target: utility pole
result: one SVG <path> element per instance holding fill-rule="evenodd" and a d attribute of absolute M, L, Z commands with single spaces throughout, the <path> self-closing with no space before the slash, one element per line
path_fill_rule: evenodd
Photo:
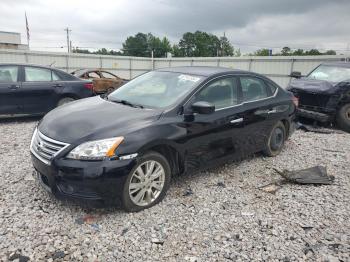
<path fill-rule="evenodd" d="M 70 53 L 70 42 L 71 44 L 70 39 L 70 35 L 69 35 L 71 31 L 68 27 L 65 29 L 63 30 L 66 31 L 67 37 L 67 52 Z"/>
<path fill-rule="evenodd" d="M 154 51 L 152 48 L 151 52 L 151 56 L 152 66 L 152 70 L 154 70 Z"/>

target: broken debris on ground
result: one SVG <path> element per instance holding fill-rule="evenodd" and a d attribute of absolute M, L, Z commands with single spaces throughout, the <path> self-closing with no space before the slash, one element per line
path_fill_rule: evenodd
<path fill-rule="evenodd" d="M 333 183 L 335 178 L 331 175 L 328 175 L 327 172 L 326 167 L 322 166 L 316 166 L 309 168 L 305 169 L 292 171 L 286 170 L 281 171 L 277 169 L 274 169 L 277 173 L 281 175 L 283 178 L 289 182 L 300 184 L 324 184 L 328 185 Z"/>

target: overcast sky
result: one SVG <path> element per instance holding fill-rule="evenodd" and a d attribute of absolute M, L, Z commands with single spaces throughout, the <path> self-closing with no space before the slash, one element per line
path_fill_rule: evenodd
<path fill-rule="evenodd" d="M 31 48 L 36 50 L 59 51 L 61 46 L 66 46 L 66 36 L 64 28 L 68 27 L 72 30 L 71 35 L 73 46 L 93 48 L 100 48 L 104 47 L 117 49 L 122 47 L 122 42 L 129 36 L 139 32 L 149 32 L 159 37 L 167 36 L 174 43 L 178 42 L 184 32 L 200 30 L 209 32 L 219 35 L 225 34 L 233 45 L 245 52 L 250 52 L 260 48 L 274 48 L 278 50 L 285 46 L 308 49 L 312 48 L 337 50 L 337 53 L 345 53 L 350 47 L 350 0 L 203 0 L 199 1 L 191 0 L 103 0 L 96 1 L 76 0 L 58 0 L 54 1 L 46 0 L 0 0 L 0 31 L 13 31 L 22 33 L 22 42 L 26 43 L 26 37 L 24 13 L 27 12 L 31 38 L 30 42 Z"/>

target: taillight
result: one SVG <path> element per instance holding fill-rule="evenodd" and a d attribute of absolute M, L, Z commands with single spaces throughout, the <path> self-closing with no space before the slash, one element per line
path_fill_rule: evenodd
<path fill-rule="evenodd" d="M 93 90 L 93 84 L 91 83 L 86 83 L 85 82 L 84 87 L 90 90 Z"/>
<path fill-rule="evenodd" d="M 294 102 L 295 107 L 298 107 L 299 105 L 299 98 L 293 95 L 292 98 L 293 104 Z"/>

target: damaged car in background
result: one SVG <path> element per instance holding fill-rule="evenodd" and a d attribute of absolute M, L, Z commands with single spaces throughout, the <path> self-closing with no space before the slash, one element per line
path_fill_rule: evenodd
<path fill-rule="evenodd" d="M 324 63 L 320 65 L 305 77 L 302 77 L 300 72 L 293 72 L 290 76 L 297 79 L 292 80 L 288 88 L 299 100 L 298 116 L 329 124 L 335 124 L 345 131 L 350 132 L 350 63 L 344 62 L 335 62 L 333 63 Z"/>
<path fill-rule="evenodd" d="M 43 187 L 57 196 L 90 200 L 112 204 L 121 204 L 127 211 L 137 211 L 153 206 L 164 198 L 172 176 L 183 173 L 196 172 L 202 169 L 219 165 L 261 151 L 268 156 L 275 156 L 280 153 L 286 140 L 294 131 L 296 100 L 292 93 L 284 90 L 266 77 L 255 73 L 216 67 L 173 67 L 149 72 L 137 77 L 110 94 L 105 96 L 97 96 L 68 104 L 52 111 L 43 118 L 34 132 L 31 144 L 31 158 L 39 181 Z"/>
<path fill-rule="evenodd" d="M 94 69 L 80 69 L 72 72 L 71 74 L 79 78 L 91 80 L 93 84 L 93 90 L 95 94 L 111 93 L 113 91 L 121 86 L 129 80 L 127 80 L 119 77 L 110 72 L 104 70 Z"/>

